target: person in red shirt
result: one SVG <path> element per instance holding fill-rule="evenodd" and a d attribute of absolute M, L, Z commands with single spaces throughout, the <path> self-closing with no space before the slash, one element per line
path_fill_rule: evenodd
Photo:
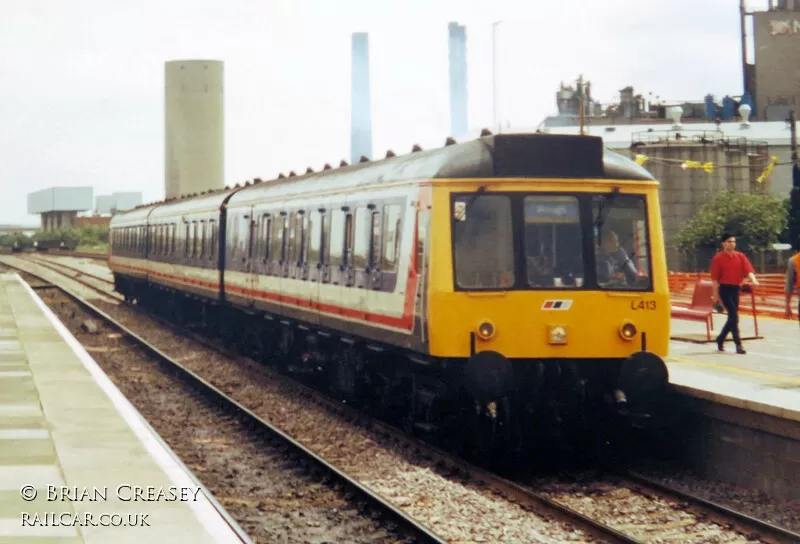
<path fill-rule="evenodd" d="M 739 295 L 740 286 L 746 277 L 755 285 L 760 285 L 754 274 L 754 270 L 748 258 L 742 253 L 735 250 L 736 244 L 736 238 L 729 234 L 724 234 L 721 240 L 723 250 L 715 255 L 711 263 L 711 276 L 713 287 L 712 302 L 720 301 L 727 310 L 728 317 L 725 325 L 716 340 L 719 352 L 724 352 L 723 345 L 728 333 L 732 333 L 738 354 L 745 354 L 740 337 L 738 323 Z"/>

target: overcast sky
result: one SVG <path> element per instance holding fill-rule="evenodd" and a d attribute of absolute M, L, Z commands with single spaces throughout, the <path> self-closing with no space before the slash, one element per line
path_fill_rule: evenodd
<path fill-rule="evenodd" d="M 560 81 L 571 82 L 581 73 L 593 83 L 593 95 L 604 103 L 616 99 L 624 86 L 668 100 L 701 100 L 707 92 L 720 96 L 741 94 L 738 0 L 251 0 L 140 0 L 126 3 L 103 0 L 0 0 L 0 184 L 0 223 L 38 224 L 38 218 L 27 214 L 27 193 L 52 186 L 93 186 L 95 196 L 116 191 L 143 190 L 145 202 L 164 198 L 164 61 L 176 59 L 217 59 L 225 62 L 225 183 L 231 185 L 258 177 L 269 179 L 281 173 L 349 158 L 350 64 L 351 32 L 369 31 L 374 155 L 383 155 L 387 149 L 406 154 L 414 143 L 440 146 L 449 133 L 447 22 L 467 24 L 469 127 L 478 128 L 492 124 L 491 21 L 503 20 L 498 36 L 500 118 L 512 125 L 536 125 L 556 108 L 554 97 Z M 748 7 L 761 8 L 767 1 L 749 0 Z"/>

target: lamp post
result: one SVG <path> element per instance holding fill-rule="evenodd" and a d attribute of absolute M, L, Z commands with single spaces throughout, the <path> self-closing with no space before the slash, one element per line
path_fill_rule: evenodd
<path fill-rule="evenodd" d="M 493 126 L 499 133 L 502 127 L 499 125 L 498 104 L 498 80 L 497 76 L 498 72 L 497 57 L 497 27 L 502 23 L 501 19 L 492 23 L 492 72 L 493 94 Z"/>

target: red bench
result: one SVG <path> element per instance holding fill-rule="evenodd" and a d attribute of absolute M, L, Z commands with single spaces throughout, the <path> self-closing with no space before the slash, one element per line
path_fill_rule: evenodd
<path fill-rule="evenodd" d="M 711 300 L 713 289 L 711 280 L 701 279 L 696 284 L 694 289 L 691 303 L 689 307 L 671 306 L 671 317 L 676 318 L 694 321 L 700 321 L 705 322 L 707 330 L 707 339 L 711 341 L 711 331 L 713 328 L 713 317 L 714 309 Z"/>

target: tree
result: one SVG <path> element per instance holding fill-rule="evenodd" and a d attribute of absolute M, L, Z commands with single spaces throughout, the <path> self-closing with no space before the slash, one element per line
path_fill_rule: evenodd
<path fill-rule="evenodd" d="M 747 253 L 763 249 L 776 242 L 788 226 L 788 210 L 785 202 L 770 195 L 753 194 L 727 191 L 720 191 L 711 202 L 702 207 L 677 235 L 675 240 L 679 250 L 684 256 L 693 257 L 696 265 L 703 266 L 707 264 L 695 261 L 699 253 L 709 258 L 719 246 L 722 233 L 729 233 L 737 238 L 737 250 Z"/>

